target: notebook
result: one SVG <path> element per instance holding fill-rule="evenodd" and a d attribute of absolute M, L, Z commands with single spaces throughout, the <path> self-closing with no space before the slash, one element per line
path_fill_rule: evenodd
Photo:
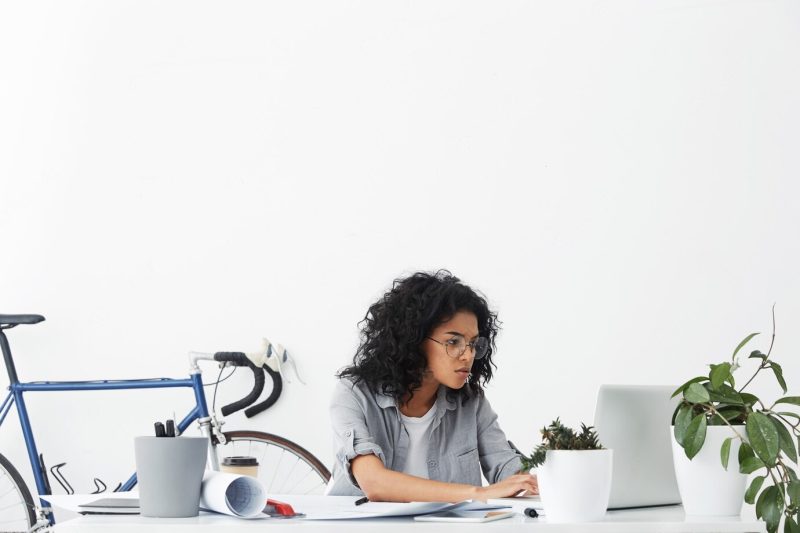
<path fill-rule="evenodd" d="M 79 505 L 80 510 L 80 514 L 140 514 L 139 501 L 137 498 L 101 498 L 96 500 Z"/>

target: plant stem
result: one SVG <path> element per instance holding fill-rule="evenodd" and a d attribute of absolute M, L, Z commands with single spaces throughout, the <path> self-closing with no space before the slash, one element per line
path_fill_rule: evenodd
<path fill-rule="evenodd" d="M 776 330 L 775 311 L 775 302 L 772 307 L 772 315 L 773 327 L 772 336 L 766 359 L 769 359 L 774 343 Z"/>
<path fill-rule="evenodd" d="M 743 438 L 724 416 L 719 413 L 711 404 L 699 404 L 701 405 L 711 412 L 712 415 L 715 415 L 722 419 L 724 423 L 728 426 L 741 441 L 744 442 Z"/>
<path fill-rule="evenodd" d="M 773 481 L 773 484 L 777 486 L 781 483 L 776 478 L 773 471 L 773 468 L 767 467 L 768 474 L 769 474 Z"/>
<path fill-rule="evenodd" d="M 757 375 L 762 369 L 766 368 L 766 359 L 764 359 L 756 371 L 751 378 L 737 391 L 740 393 L 750 384 Z M 760 401 L 759 399 L 759 403 L 761 403 Z"/>
<path fill-rule="evenodd" d="M 775 304 L 773 304 L 772 309 L 773 328 L 770 346 L 766 355 L 765 359 L 763 359 L 761 364 L 751 378 L 740 388 L 738 392 L 741 393 L 753 380 L 756 376 L 762 369 L 766 368 L 766 364 L 768 360 L 774 345 L 776 331 L 775 310 L 774 312 Z"/>
<path fill-rule="evenodd" d="M 793 424 L 783 416 L 777 413 L 776 413 L 770 409 L 769 412 L 779 418 L 791 427 L 792 427 L 793 431 L 794 432 L 798 432 L 798 426 L 800 426 L 800 418 L 797 423 Z"/>

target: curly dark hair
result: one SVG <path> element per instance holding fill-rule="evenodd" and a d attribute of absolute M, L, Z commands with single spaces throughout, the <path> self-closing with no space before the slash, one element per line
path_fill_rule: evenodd
<path fill-rule="evenodd" d="M 475 359 L 467 385 L 458 392 L 468 397 L 470 392 L 482 393 L 482 386 L 492 378 L 492 355 L 496 349 L 495 338 L 501 326 L 496 313 L 490 310 L 485 299 L 446 270 L 440 270 L 434 273 L 418 272 L 408 277 L 395 280 L 391 289 L 369 308 L 365 317 L 359 324 L 361 328 L 361 342 L 351 365 L 339 371 L 337 377 L 346 377 L 357 383 L 363 380 L 372 389 L 392 396 L 399 402 L 411 397 L 413 391 L 421 386 L 424 372 L 427 368 L 427 360 L 420 346 L 434 328 L 453 317 L 458 311 L 470 311 L 476 316 L 480 335 L 489 339 L 489 350 L 483 358 Z"/>

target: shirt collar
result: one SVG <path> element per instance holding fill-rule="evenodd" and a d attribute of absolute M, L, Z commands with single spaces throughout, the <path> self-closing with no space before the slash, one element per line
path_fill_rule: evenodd
<path fill-rule="evenodd" d="M 437 400 L 436 404 L 440 412 L 446 410 L 454 410 L 457 406 L 457 399 L 458 395 L 457 391 L 452 391 L 452 394 L 448 394 L 449 390 L 446 386 L 442 385 L 441 384 L 437 392 Z M 376 398 L 377 405 L 382 408 L 397 407 L 394 397 L 379 391 Z"/>

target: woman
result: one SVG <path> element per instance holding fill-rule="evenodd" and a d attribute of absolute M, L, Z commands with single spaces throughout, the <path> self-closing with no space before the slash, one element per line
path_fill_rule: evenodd
<path fill-rule="evenodd" d="M 328 495 L 366 495 L 371 501 L 453 501 L 507 497 L 522 493 L 535 494 L 538 490 L 535 477 L 521 471 L 520 455 L 512 449 L 497 422 L 497 417 L 483 394 L 482 385 L 491 379 L 494 342 L 499 326 L 496 315 L 490 311 L 485 300 L 445 270 L 434 274 L 418 273 L 395 282 L 392 289 L 370 308 L 362 324 L 362 340 L 351 365 L 341 371 L 330 409 L 334 434 L 336 460 Z M 491 485 L 481 487 L 481 470 Z"/>

